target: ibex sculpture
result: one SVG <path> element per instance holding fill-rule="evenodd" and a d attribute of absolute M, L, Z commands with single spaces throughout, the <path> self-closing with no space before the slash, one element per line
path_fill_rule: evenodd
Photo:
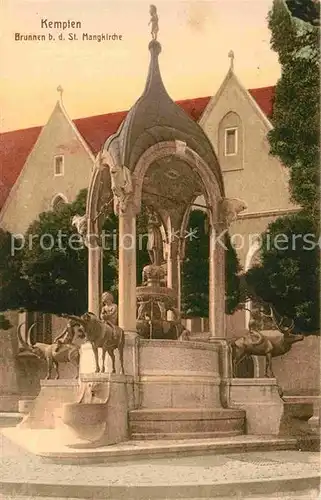
<path fill-rule="evenodd" d="M 21 332 L 22 323 L 18 328 L 17 334 L 21 346 L 20 351 L 20 355 L 23 353 L 29 353 L 37 358 L 46 362 L 47 370 L 46 379 L 50 379 L 52 374 L 52 368 L 55 367 L 56 371 L 56 379 L 59 379 L 59 363 L 64 363 L 69 362 L 75 366 L 77 371 L 75 379 L 79 377 L 79 373 L 80 349 L 78 345 L 73 342 L 76 335 L 82 340 L 84 337 L 84 333 L 78 329 L 75 332 L 75 323 L 69 321 L 61 334 L 57 336 L 52 344 L 42 343 L 40 342 L 32 343 L 31 338 L 32 331 L 36 324 L 35 322 L 29 327 L 25 341 L 22 337 Z M 63 336 L 65 340 L 60 340 Z"/>
<path fill-rule="evenodd" d="M 272 358 L 282 355 L 290 351 L 293 344 L 303 340 L 305 336 L 292 333 L 294 329 L 294 320 L 288 327 L 284 326 L 285 318 L 283 317 L 279 322 L 272 307 L 270 306 L 271 314 L 267 317 L 271 317 L 277 329 L 278 330 L 260 332 L 253 330 L 255 322 L 252 318 L 249 323 L 249 333 L 241 337 L 237 338 L 231 340 L 230 345 L 232 350 L 233 376 L 236 376 L 236 369 L 239 362 L 243 360 L 247 356 L 253 355 L 260 356 L 265 356 L 266 360 L 265 376 L 269 378 L 274 378 L 274 374 L 272 368 Z"/>

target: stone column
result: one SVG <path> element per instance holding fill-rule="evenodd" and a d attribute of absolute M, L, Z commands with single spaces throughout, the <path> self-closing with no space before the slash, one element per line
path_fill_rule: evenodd
<path fill-rule="evenodd" d="M 224 248 L 217 239 L 218 238 L 220 229 L 215 229 L 212 224 L 210 227 L 210 239 L 209 262 L 209 327 L 210 333 L 213 338 L 225 336 L 225 252 Z M 224 241 L 222 237 L 222 244 Z"/>
<path fill-rule="evenodd" d="M 210 240 L 209 251 L 209 326 L 210 336 L 214 337 L 218 335 L 216 332 L 215 317 L 215 280 L 216 276 L 215 269 L 215 237 L 216 233 L 214 227 L 211 225 L 209 229 L 209 236 Z"/>
<path fill-rule="evenodd" d="M 88 253 L 88 310 L 93 313 L 99 317 L 100 313 L 100 302 L 102 290 L 102 248 L 98 245 L 97 241 L 93 241 L 89 244 Z"/>
<path fill-rule="evenodd" d="M 180 311 L 181 301 L 181 262 L 179 252 L 179 240 L 174 240 L 168 244 L 167 261 L 167 286 L 175 290 L 177 299 L 176 306 Z"/>
<path fill-rule="evenodd" d="M 131 207 L 127 207 L 126 213 L 119 215 L 119 302 L 118 306 L 119 314 L 118 322 L 120 327 L 123 328 L 126 333 L 131 332 L 136 332 L 136 217 Z"/>

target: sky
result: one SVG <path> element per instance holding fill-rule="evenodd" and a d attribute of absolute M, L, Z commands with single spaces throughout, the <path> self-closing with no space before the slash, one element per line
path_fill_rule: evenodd
<path fill-rule="evenodd" d="M 2 20 L 0 44 L 1 69 L 0 92 L 0 128 L 1 132 L 46 124 L 58 97 L 57 87 L 62 85 L 64 106 L 72 119 L 129 109 L 143 92 L 149 61 L 148 44 L 151 38 L 149 23 L 149 1 L 143 0 L 0 0 L 0 16 Z M 158 38 L 163 48 L 159 60 L 163 80 L 169 94 L 175 100 L 215 95 L 229 68 L 228 52 L 232 49 L 235 54 L 234 65 L 236 74 L 246 88 L 253 88 L 274 85 L 281 74 L 277 56 L 270 48 L 270 35 L 266 19 L 273 0 L 234 0 L 190 1 L 158 0 L 159 31 Z M 52 21 L 81 21 L 81 29 L 52 29 L 41 28 L 41 19 Z M 100 42 L 82 39 L 82 33 L 95 34 L 108 33 L 122 35 L 122 40 Z M 55 41 L 15 41 L 15 33 L 28 34 L 53 34 Z M 68 40 L 68 33 L 76 33 L 79 40 Z M 58 36 L 62 31 L 66 40 L 57 40 Z"/>

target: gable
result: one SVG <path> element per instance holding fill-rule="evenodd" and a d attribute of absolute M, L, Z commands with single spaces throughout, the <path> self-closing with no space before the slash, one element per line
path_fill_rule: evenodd
<path fill-rule="evenodd" d="M 42 128 L 8 197 L 1 213 L 1 224 L 3 228 L 12 232 L 24 232 L 28 227 L 31 221 L 37 218 L 40 213 L 51 208 L 54 197 L 59 193 L 65 198 L 70 201 L 74 199 L 82 188 L 89 184 L 93 163 L 93 158 L 77 129 L 69 120 L 61 106 L 58 102 L 46 126 Z M 41 185 L 41 196 L 35 196 L 35 191 Z M 61 172 L 57 170 L 58 159 Z"/>
<path fill-rule="evenodd" d="M 0 163 L 1 167 L 0 188 L 0 211 L 6 200 L 38 138 L 44 127 L 40 126 L 27 129 L 13 131 L 0 134 Z M 128 111 L 117 112 L 77 119 L 73 121 L 75 126 L 93 154 L 97 154 L 105 141 L 109 136 L 115 133 L 126 116 Z M 212 97 L 208 96 L 193 99 L 189 99 L 176 101 L 192 119 L 199 122 Z M 249 92 L 253 97 L 266 116 L 270 117 L 272 113 L 273 100 L 275 87 L 269 87 L 254 89 L 250 89 Z"/>
<path fill-rule="evenodd" d="M 248 209 L 248 213 L 264 213 L 280 209 L 285 210 L 292 208 L 288 186 L 288 180 L 289 172 L 276 157 L 270 155 L 270 146 L 267 134 L 272 127 L 271 122 L 258 106 L 254 98 L 259 96 L 263 105 L 268 109 L 269 102 L 266 97 L 271 95 L 271 89 L 259 92 L 254 89 L 250 92 L 242 87 L 234 74 L 230 73 L 218 93 L 211 101 L 202 117 L 201 122 L 203 128 L 213 145 L 218 157 L 224 178 L 225 193 L 228 198 L 240 198 L 246 202 Z"/>

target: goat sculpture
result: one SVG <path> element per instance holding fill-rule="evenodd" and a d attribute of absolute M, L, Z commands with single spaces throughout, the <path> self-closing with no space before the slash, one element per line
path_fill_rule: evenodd
<path fill-rule="evenodd" d="M 52 344 L 37 342 L 32 344 L 31 337 L 32 331 L 36 324 L 35 322 L 29 327 L 25 341 L 22 337 L 21 331 L 22 323 L 18 328 L 17 332 L 20 345 L 20 351 L 19 355 L 30 355 L 46 362 L 47 370 L 46 379 L 50 379 L 52 374 L 52 368 L 55 367 L 56 371 L 56 379 L 60 378 L 59 369 L 59 363 L 69 362 L 75 366 L 77 372 L 75 378 L 79 377 L 80 347 L 73 342 L 76 335 L 81 339 L 84 339 L 84 334 L 79 329 L 75 330 L 75 323 L 69 321 L 61 334 L 57 336 Z M 66 338 L 62 341 L 58 340 L 64 336 Z"/>

